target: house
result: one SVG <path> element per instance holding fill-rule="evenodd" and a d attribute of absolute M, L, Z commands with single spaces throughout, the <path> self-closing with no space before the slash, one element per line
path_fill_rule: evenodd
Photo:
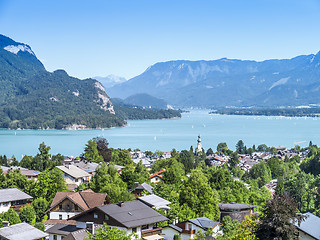
<path fill-rule="evenodd" d="M 56 166 L 56 168 L 60 169 L 63 173 L 64 178 L 67 179 L 71 180 L 74 184 L 78 186 L 84 183 L 90 182 L 92 175 L 76 166 L 72 165 L 67 165 L 65 166 Z"/>
<path fill-rule="evenodd" d="M 5 176 L 10 169 L 12 171 L 19 170 L 23 176 L 24 174 L 28 179 L 32 179 L 36 181 L 37 181 L 38 177 L 38 176 L 40 173 L 40 172 L 35 170 L 31 170 L 24 168 L 16 166 L 7 167 L 5 166 L 0 166 L 0 167 L 3 171 L 3 173 Z"/>
<path fill-rule="evenodd" d="M 164 237 L 161 237 L 162 228 L 157 228 L 156 225 L 159 222 L 167 221 L 168 219 L 159 213 L 140 201 L 136 200 L 135 201 L 123 202 L 96 207 L 88 210 L 71 218 L 71 220 L 77 220 L 77 228 L 86 228 L 86 223 L 90 222 L 101 225 L 104 223 L 112 227 L 116 227 L 122 230 L 125 230 L 129 233 L 135 233 L 138 237 L 146 240 L 151 239 L 158 240 L 156 239 L 161 239 Z"/>
<path fill-rule="evenodd" d="M 171 208 L 168 205 L 172 203 L 168 201 L 167 200 L 160 197 L 154 194 L 151 195 L 144 196 L 142 197 L 138 197 L 138 200 L 142 202 L 152 208 L 158 209 L 162 209 L 167 210 Z"/>
<path fill-rule="evenodd" d="M 49 236 L 47 234 L 36 228 L 24 222 L 17 224 L 1 228 L 0 229 L 0 239 L 3 240 L 39 240 Z"/>
<path fill-rule="evenodd" d="M 220 227 L 221 223 L 217 222 L 205 217 L 201 217 L 199 218 L 191 219 L 180 223 L 172 224 L 169 225 L 165 227 L 163 227 L 162 232 L 164 239 L 173 239 L 174 235 L 179 235 L 181 239 L 182 240 L 192 239 L 194 238 L 196 233 L 201 231 L 205 232 L 210 228 L 212 229 L 213 233 L 212 237 L 216 237 L 222 234 L 221 228 Z"/>
<path fill-rule="evenodd" d="M 156 184 L 160 182 L 161 181 L 162 181 L 164 173 L 166 170 L 164 169 L 161 170 L 155 173 L 150 176 L 149 177 L 149 181 L 150 179 L 151 183 L 155 183 Z"/>
<path fill-rule="evenodd" d="M 45 225 L 52 225 L 55 223 L 61 223 L 61 221 L 49 221 L 52 220 L 66 220 L 80 213 L 88 210 L 88 209 L 111 203 L 106 193 L 95 193 L 90 189 L 79 192 L 57 192 L 53 200 L 47 213 L 49 213 L 49 220 L 45 222 Z"/>
<path fill-rule="evenodd" d="M 222 204 L 218 204 L 220 211 L 220 222 L 222 221 L 223 217 L 228 216 L 230 216 L 232 220 L 237 220 L 240 222 L 241 222 L 246 218 L 244 217 L 251 214 L 255 214 L 254 211 L 255 205 L 251 205 L 236 203 L 232 202 L 230 203 Z"/>
<path fill-rule="evenodd" d="M 144 190 L 145 191 L 149 193 L 149 194 L 153 194 L 153 187 L 150 185 L 146 183 L 139 184 L 137 181 L 135 184 L 135 188 L 131 190 L 131 192 L 137 199 L 137 197 L 141 197 Z"/>
<path fill-rule="evenodd" d="M 304 240 L 320 240 L 320 218 L 308 212 L 309 213 L 302 214 L 307 217 L 298 225 L 298 223 L 295 224 L 299 232 L 299 239 Z"/>
<path fill-rule="evenodd" d="M 8 208 L 16 208 L 20 209 L 23 206 L 28 203 L 31 203 L 33 199 L 33 197 L 27 194 L 16 188 L 10 188 L 6 189 L 0 189 L 0 213 L 5 212 L 6 212 L 10 209 Z"/>

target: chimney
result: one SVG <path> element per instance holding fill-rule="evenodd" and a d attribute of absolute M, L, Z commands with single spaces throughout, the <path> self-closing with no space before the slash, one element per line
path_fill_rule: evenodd
<path fill-rule="evenodd" d="M 134 185 L 135 189 L 136 188 L 139 186 L 139 182 L 135 182 Z"/>
<path fill-rule="evenodd" d="M 124 202 L 123 201 L 119 201 L 117 205 L 120 207 L 124 206 Z"/>
<path fill-rule="evenodd" d="M 2 221 L 3 228 L 4 227 L 9 227 L 10 226 L 10 222 L 8 221 Z"/>
<path fill-rule="evenodd" d="M 95 234 L 94 227 L 94 222 L 86 222 L 86 230 L 92 234 L 93 236 Z"/>

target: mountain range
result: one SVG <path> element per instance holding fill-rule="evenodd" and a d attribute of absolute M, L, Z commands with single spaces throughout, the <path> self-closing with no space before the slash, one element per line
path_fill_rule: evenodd
<path fill-rule="evenodd" d="M 141 74 L 127 81 L 112 87 L 107 87 L 108 94 L 112 97 L 126 98 L 132 95 L 146 93 L 165 100 L 169 104 L 178 107 L 198 107 L 215 108 L 232 106 L 239 107 L 270 107 L 293 106 L 316 104 L 320 104 L 320 52 L 316 54 L 303 55 L 290 59 L 280 59 L 268 60 L 259 62 L 255 61 L 230 59 L 225 58 L 211 61 L 191 61 L 181 60 L 156 63 L 148 68 Z"/>
<path fill-rule="evenodd" d="M 0 37 L 0 128 L 25 129 L 45 129 L 49 128 L 60 129 L 65 128 L 69 129 L 90 128 L 106 128 L 125 125 L 125 119 L 146 119 L 175 117 L 180 116 L 180 113 L 173 111 L 148 111 L 132 105 L 122 106 L 114 106 L 101 83 L 99 81 L 92 79 L 81 80 L 70 76 L 63 70 L 59 70 L 52 72 L 48 72 L 40 61 L 39 61 L 29 45 L 17 42 L 1 34 Z"/>

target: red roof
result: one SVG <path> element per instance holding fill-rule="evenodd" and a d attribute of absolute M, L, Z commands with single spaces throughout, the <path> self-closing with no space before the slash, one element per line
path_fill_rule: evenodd
<path fill-rule="evenodd" d="M 151 175 L 149 178 L 150 179 L 156 176 L 163 178 L 162 177 L 160 174 L 166 171 L 166 169 L 163 169 Z"/>

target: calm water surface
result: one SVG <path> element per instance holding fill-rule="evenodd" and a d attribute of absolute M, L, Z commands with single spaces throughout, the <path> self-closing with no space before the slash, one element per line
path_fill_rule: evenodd
<path fill-rule="evenodd" d="M 93 137 L 102 136 L 107 139 L 111 147 L 118 148 L 139 148 L 142 150 L 157 150 L 168 151 L 175 147 L 178 150 L 189 149 L 191 145 L 196 146 L 197 136 L 201 134 L 203 147 L 206 149 L 210 147 L 216 149 L 217 144 L 225 141 L 232 150 L 238 140 L 242 139 L 247 146 L 254 144 L 258 145 L 264 143 L 270 146 L 280 146 L 293 147 L 294 142 L 307 141 L 298 145 L 303 146 L 308 146 L 310 139 L 315 144 L 320 144 L 320 118 L 297 118 L 279 117 L 245 116 L 209 115 L 208 111 L 200 110 L 182 114 L 182 119 L 156 120 L 128 121 L 128 126 L 119 128 L 100 130 L 81 130 L 77 131 L 59 130 L 0 130 L 0 155 L 16 156 L 19 161 L 23 155 L 36 155 L 40 142 L 44 142 L 51 147 L 51 154 L 60 153 L 64 155 L 77 156 L 81 154 L 87 141 Z"/>

